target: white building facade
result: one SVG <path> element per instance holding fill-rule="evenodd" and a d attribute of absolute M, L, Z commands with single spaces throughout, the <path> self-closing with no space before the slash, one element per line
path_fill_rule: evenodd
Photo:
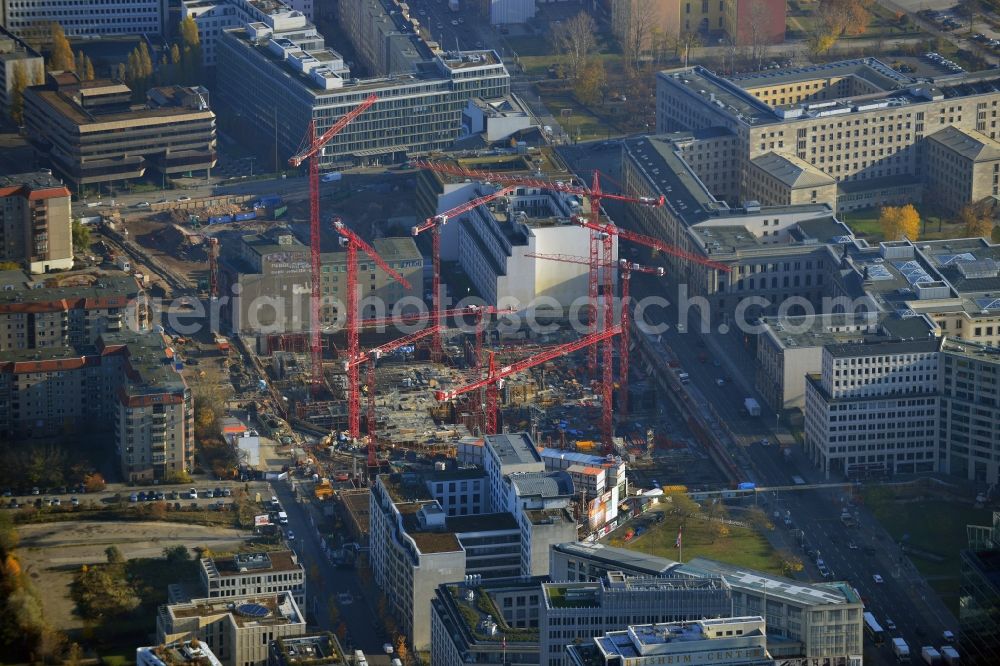
<path fill-rule="evenodd" d="M 922 340 L 900 340 L 827 346 L 824 350 L 821 375 L 810 375 L 806 381 L 805 410 L 805 453 L 829 477 L 831 473 L 858 476 L 874 474 L 928 472 L 937 470 L 937 438 L 939 403 L 938 395 L 940 339 L 929 338 Z"/>
<path fill-rule="evenodd" d="M 14 34 L 22 38 L 37 37 L 48 38 L 50 23 L 55 20 L 61 25 L 67 36 L 73 37 L 92 36 L 102 37 L 128 35 L 163 35 L 167 25 L 168 0 L 0 0 L 0 16 L 5 27 Z"/>

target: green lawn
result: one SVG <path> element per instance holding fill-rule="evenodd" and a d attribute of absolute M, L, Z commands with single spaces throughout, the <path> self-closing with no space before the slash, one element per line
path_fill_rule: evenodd
<path fill-rule="evenodd" d="M 886 529 L 898 543 L 907 534 L 906 543 L 915 548 L 942 556 L 946 560 L 938 562 L 910 555 L 914 564 L 953 612 L 958 613 L 958 594 L 960 571 L 959 551 L 967 545 L 966 525 L 991 525 L 991 512 L 984 509 L 976 509 L 967 503 L 929 498 L 924 499 L 897 497 L 884 489 L 866 490 L 864 497 L 865 502 Z"/>
<path fill-rule="evenodd" d="M 878 220 L 880 212 L 878 208 L 871 208 L 858 211 L 845 212 L 838 215 L 839 219 L 849 226 L 857 236 L 865 238 L 871 243 L 876 243 L 884 239 Z M 964 237 L 964 230 L 962 225 L 952 223 L 947 219 L 926 212 L 921 206 L 916 206 L 921 217 L 922 225 L 919 240 L 938 240 Z"/>
<path fill-rule="evenodd" d="M 782 571 L 777 554 L 763 535 L 750 528 L 730 527 L 730 535 L 716 538 L 707 520 L 692 518 L 685 524 L 683 532 L 683 560 L 688 561 L 695 557 L 704 557 L 735 565 L 742 566 L 782 576 Z M 662 557 L 677 561 L 679 553 L 675 546 L 680 520 L 679 516 L 668 513 L 662 523 L 653 525 L 648 531 L 628 543 L 624 542 L 625 529 L 617 530 L 611 538 L 606 540 L 608 544 Z"/>

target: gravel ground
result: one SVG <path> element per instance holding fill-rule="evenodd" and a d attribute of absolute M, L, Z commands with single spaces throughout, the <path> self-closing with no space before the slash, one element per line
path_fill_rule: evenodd
<path fill-rule="evenodd" d="M 191 549 L 197 546 L 206 546 L 215 552 L 236 549 L 248 533 L 237 529 L 157 522 L 105 522 L 83 521 L 72 523 L 62 522 L 25 525 L 19 527 L 20 540 L 19 558 L 41 595 L 46 618 L 57 628 L 65 631 L 83 628 L 82 620 L 74 612 L 74 605 L 70 597 L 70 587 L 75 573 L 81 565 L 106 561 L 104 549 L 115 544 L 127 559 L 160 556 L 165 547 L 182 544 Z"/>

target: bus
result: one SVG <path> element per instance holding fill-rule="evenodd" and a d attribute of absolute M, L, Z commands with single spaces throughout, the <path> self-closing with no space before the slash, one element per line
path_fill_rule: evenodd
<path fill-rule="evenodd" d="M 882 628 L 876 620 L 874 616 L 871 612 L 864 612 L 863 617 L 867 634 L 871 639 L 875 646 L 879 647 L 883 645 L 884 641 L 884 633 Z"/>

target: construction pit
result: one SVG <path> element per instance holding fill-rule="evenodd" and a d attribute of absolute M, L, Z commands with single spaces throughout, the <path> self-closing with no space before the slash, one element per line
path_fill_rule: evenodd
<path fill-rule="evenodd" d="M 452 458 L 460 438 L 481 436 L 485 429 L 485 389 L 478 389 L 439 403 L 434 392 L 453 390 L 484 378 L 486 370 L 471 367 L 474 336 L 455 331 L 445 339 L 443 363 L 432 363 L 428 341 L 379 358 L 375 374 L 374 410 L 378 455 L 384 465 L 409 450 L 426 459 Z M 531 432 L 540 446 L 594 454 L 606 453 L 601 437 L 601 394 L 599 382 L 590 379 L 586 349 L 563 356 L 507 378 L 499 391 L 500 429 Z M 640 376 L 631 384 L 631 415 L 616 414 L 614 452 L 627 460 L 635 483 L 648 488 L 654 480 L 663 484 L 686 484 L 691 487 L 716 487 L 726 481 L 699 443 L 689 434 L 683 418 L 652 387 L 653 383 Z M 324 366 L 324 392 L 318 397 L 309 396 L 310 357 L 304 336 L 294 345 L 259 358 L 275 390 L 288 400 L 288 422 L 317 436 L 334 435 L 328 441 L 341 440 L 343 448 L 354 448 L 358 453 L 367 446 L 367 435 L 356 441 L 344 440 L 348 422 L 346 380 L 342 362 L 329 358 L 337 354 L 336 339 L 327 339 Z M 487 331 L 482 359 L 492 352 L 497 368 L 580 337 L 567 325 L 557 332 L 540 339 L 499 339 L 495 332 Z M 366 364 L 360 367 L 362 429 L 366 427 L 369 406 Z M 386 338 L 361 335 L 362 349 L 385 343 Z"/>

